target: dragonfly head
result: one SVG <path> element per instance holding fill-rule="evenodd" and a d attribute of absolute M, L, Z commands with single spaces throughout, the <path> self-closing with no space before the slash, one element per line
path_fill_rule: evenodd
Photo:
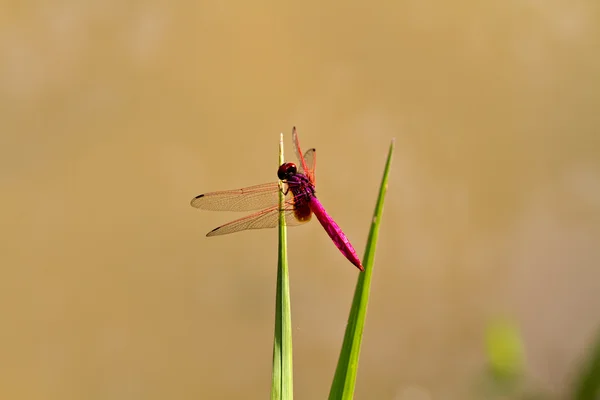
<path fill-rule="evenodd" d="M 283 163 L 279 168 L 277 174 L 279 179 L 283 181 L 288 179 L 290 177 L 296 175 L 297 171 L 297 166 L 293 163 Z"/>

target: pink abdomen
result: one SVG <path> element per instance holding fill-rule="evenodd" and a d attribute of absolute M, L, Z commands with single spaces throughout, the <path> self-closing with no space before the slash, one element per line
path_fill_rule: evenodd
<path fill-rule="evenodd" d="M 335 244 L 345 257 L 353 264 L 363 272 L 364 268 L 361 263 L 355 250 L 344 233 L 336 223 L 327 213 L 323 206 L 317 198 L 313 196 L 309 200 L 309 204 L 310 208 Z"/>

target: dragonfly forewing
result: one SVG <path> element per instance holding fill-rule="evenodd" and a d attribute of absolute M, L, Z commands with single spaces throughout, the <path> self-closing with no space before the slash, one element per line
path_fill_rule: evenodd
<path fill-rule="evenodd" d="M 191 205 L 196 208 L 214 211 L 251 211 L 273 206 L 278 204 L 279 194 L 280 189 L 277 181 L 270 183 L 257 185 L 240 189 L 212 192 L 200 195 L 191 200 Z M 288 193 L 288 197 L 292 195 Z"/>
<path fill-rule="evenodd" d="M 316 185 L 316 177 L 315 173 L 316 161 L 316 148 L 311 148 L 305 152 L 304 157 L 305 163 L 307 166 L 307 170 L 302 172 L 308 177 L 313 185 Z"/>
<path fill-rule="evenodd" d="M 313 184 L 316 184 L 315 168 L 316 160 L 316 149 L 312 148 L 306 151 L 303 156 L 296 129 L 294 126 L 292 133 L 292 137 L 294 144 L 294 151 L 299 162 L 299 166 L 298 167 L 299 171 L 307 176 Z"/>

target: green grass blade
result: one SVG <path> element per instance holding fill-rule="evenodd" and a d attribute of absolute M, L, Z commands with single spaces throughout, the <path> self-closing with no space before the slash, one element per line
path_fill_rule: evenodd
<path fill-rule="evenodd" d="M 573 396 L 572 399 L 583 400 L 592 400 L 600 398 L 600 331 L 596 341 L 596 342 L 590 349 L 590 353 L 575 384 Z"/>
<path fill-rule="evenodd" d="M 289 289 L 289 280 L 287 254 L 287 234 L 283 209 L 285 197 L 280 190 L 279 199 L 280 210 L 279 217 L 278 270 L 277 275 L 276 300 L 275 327 L 273 349 L 273 362 L 272 377 L 271 400 L 284 400 L 293 399 L 292 343 L 291 312 Z M 279 165 L 284 164 L 283 141 L 283 134 L 281 134 L 279 148 Z"/>
<path fill-rule="evenodd" d="M 389 150 L 382 180 L 363 259 L 364 272 L 359 274 L 342 346 L 329 396 L 329 400 L 346 399 L 353 399 L 359 358 L 369 296 L 372 273 L 374 262 L 376 246 L 383 210 L 384 200 L 387 189 L 388 178 L 394 146 L 394 141 L 392 140 Z"/>

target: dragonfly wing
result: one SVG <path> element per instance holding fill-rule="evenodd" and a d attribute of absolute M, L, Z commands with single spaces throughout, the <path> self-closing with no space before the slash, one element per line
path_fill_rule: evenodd
<path fill-rule="evenodd" d="M 263 184 L 234 190 L 220 191 L 203 194 L 197 196 L 191 200 L 191 206 L 201 209 L 215 211 L 250 211 L 272 206 L 278 204 L 279 186 L 278 182 Z"/>
<path fill-rule="evenodd" d="M 228 234 L 251 229 L 256 229 L 273 228 L 278 226 L 279 209 L 278 205 L 276 205 L 248 216 L 235 220 L 212 230 L 205 236 L 214 236 Z M 291 226 L 303 224 L 310 219 L 303 220 L 301 221 L 296 218 L 292 201 L 287 201 L 284 211 L 287 225 Z"/>
<path fill-rule="evenodd" d="M 316 148 L 311 148 L 304 153 L 304 158 L 307 168 L 304 172 L 313 184 L 316 185 L 315 166 L 316 168 Z"/>
<path fill-rule="evenodd" d="M 303 171 L 307 170 L 305 161 L 301 150 L 299 141 L 297 133 L 296 127 L 293 127 L 292 135 L 292 139 L 294 144 L 294 150 L 297 158 L 300 162 L 300 169 Z"/>
<path fill-rule="evenodd" d="M 313 184 L 315 184 L 315 176 L 314 172 L 316 160 L 316 150 L 312 148 L 306 151 L 303 156 L 299 141 L 296 128 L 294 126 L 292 133 L 292 137 L 294 144 L 294 150 L 297 157 L 299 161 L 299 171 L 304 174 L 310 179 Z"/>

